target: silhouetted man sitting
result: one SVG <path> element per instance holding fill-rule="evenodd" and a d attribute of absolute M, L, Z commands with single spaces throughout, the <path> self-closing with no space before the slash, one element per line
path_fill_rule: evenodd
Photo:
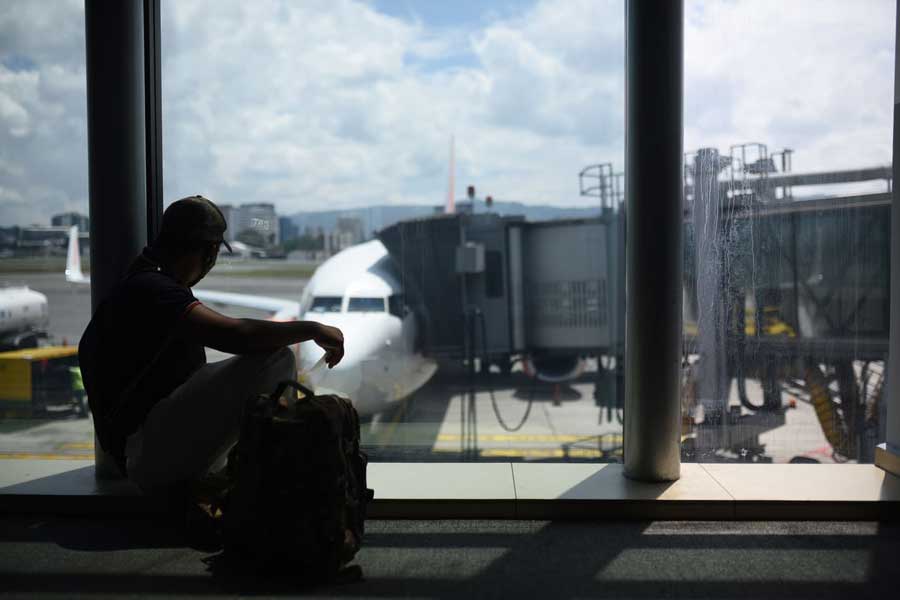
<path fill-rule="evenodd" d="M 238 438 L 243 408 L 249 397 L 271 392 L 278 381 L 296 377 L 295 358 L 288 345 L 311 340 L 326 350 L 326 363 L 332 368 L 344 355 L 342 331 L 314 322 L 279 322 L 228 318 L 199 303 L 190 290 L 214 266 L 227 224 L 222 214 L 212 202 L 198 195 L 176 201 L 165 211 L 159 236 L 131 265 L 125 278 L 117 284 L 97 309 L 84 334 L 79 347 L 79 358 L 100 444 L 134 483 L 146 491 L 197 480 L 222 465 Z M 204 346 L 239 356 L 207 365 Z"/>

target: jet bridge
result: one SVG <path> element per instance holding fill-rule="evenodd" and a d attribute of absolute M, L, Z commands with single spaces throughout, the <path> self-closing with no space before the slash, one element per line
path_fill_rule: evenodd
<path fill-rule="evenodd" d="M 458 358 L 484 353 L 503 367 L 512 355 L 521 354 L 545 358 L 621 353 L 624 346 L 624 262 L 621 252 L 624 229 L 620 210 L 598 209 L 597 218 L 538 222 L 527 222 L 521 217 L 502 217 L 494 213 L 441 215 L 400 222 L 382 230 L 378 235 L 397 265 L 408 303 L 420 317 L 422 352 L 435 357 Z M 475 349 L 466 347 L 473 340 Z"/>

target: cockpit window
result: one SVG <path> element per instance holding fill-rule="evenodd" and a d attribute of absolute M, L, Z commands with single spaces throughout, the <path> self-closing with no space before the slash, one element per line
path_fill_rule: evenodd
<path fill-rule="evenodd" d="M 329 297 L 324 296 L 320 297 L 314 297 L 310 310 L 311 312 L 318 313 L 337 313 L 341 312 L 342 301 L 342 297 Z"/>
<path fill-rule="evenodd" d="M 385 303 L 383 298 L 374 298 L 358 297 L 358 298 L 349 298 L 348 312 L 385 312 Z"/>

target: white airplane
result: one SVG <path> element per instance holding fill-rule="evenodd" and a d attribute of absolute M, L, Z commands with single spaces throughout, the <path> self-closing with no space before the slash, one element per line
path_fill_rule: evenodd
<path fill-rule="evenodd" d="M 45 336 L 46 328 L 49 322 L 48 303 L 46 296 L 25 286 L 10 287 L 0 288 L 0 350 L 9 350 L 37 345 L 37 338 Z"/>
<path fill-rule="evenodd" d="M 400 282 L 393 272 L 391 258 L 380 240 L 372 240 L 346 249 L 327 260 L 318 268 L 304 289 L 300 299 L 301 319 L 320 322 L 341 329 L 345 336 L 345 354 L 343 360 L 332 369 L 324 372 L 319 382 L 319 387 L 335 390 L 352 398 L 360 414 L 374 414 L 407 397 L 426 383 L 437 371 L 437 363 L 417 352 L 415 345 L 417 324 L 414 313 L 406 307 Z M 300 345 L 300 368 L 311 366 L 323 352 L 314 345 Z"/>
<path fill-rule="evenodd" d="M 351 398 L 361 416 L 373 415 L 406 398 L 427 382 L 437 369 L 436 363 L 415 352 L 416 325 L 414 316 L 403 304 L 400 284 L 391 273 L 389 256 L 381 242 L 375 240 L 344 250 L 320 265 L 304 289 L 299 303 L 276 298 L 209 290 L 193 289 L 194 295 L 204 303 L 252 308 L 269 312 L 271 321 L 312 320 L 340 328 L 345 336 L 345 356 L 335 368 L 325 371 L 315 387 L 317 392 L 334 392 Z M 86 284 L 91 280 L 81 272 L 76 227 L 71 227 L 65 278 L 74 284 Z M 310 369 L 324 353 L 316 344 L 300 344 L 298 366 L 301 372 Z"/>

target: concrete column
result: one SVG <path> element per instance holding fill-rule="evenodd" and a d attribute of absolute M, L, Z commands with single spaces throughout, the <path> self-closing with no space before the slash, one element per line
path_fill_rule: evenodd
<path fill-rule="evenodd" d="M 682 208 L 683 0 L 667 0 L 663 2 L 628 0 L 626 4 L 626 291 L 626 337 L 624 439 L 625 476 L 642 481 L 672 481 L 680 477 L 680 390 L 682 334 Z"/>
<path fill-rule="evenodd" d="M 900 477 L 900 203 L 896 186 L 894 186 L 891 216 L 891 283 L 890 334 L 886 389 L 884 399 L 887 403 L 885 432 L 887 440 L 876 448 L 875 464 Z M 895 50 L 895 97 L 893 131 L 893 180 L 896 181 L 900 170 L 898 163 L 900 156 L 900 53 Z M 900 36 L 900 2 L 898 2 L 895 26 L 895 35 Z M 898 36 L 895 43 L 900 40 Z"/>
<path fill-rule="evenodd" d="M 91 250 L 91 293 L 93 310 L 122 276 L 133 259 L 147 242 L 146 161 L 143 3 L 137 1 L 109 2 L 105 0 L 85 0 L 89 176 L 89 191 Z M 117 471 L 111 459 L 104 454 L 95 439 L 96 474 L 98 478 L 116 477 Z"/>

